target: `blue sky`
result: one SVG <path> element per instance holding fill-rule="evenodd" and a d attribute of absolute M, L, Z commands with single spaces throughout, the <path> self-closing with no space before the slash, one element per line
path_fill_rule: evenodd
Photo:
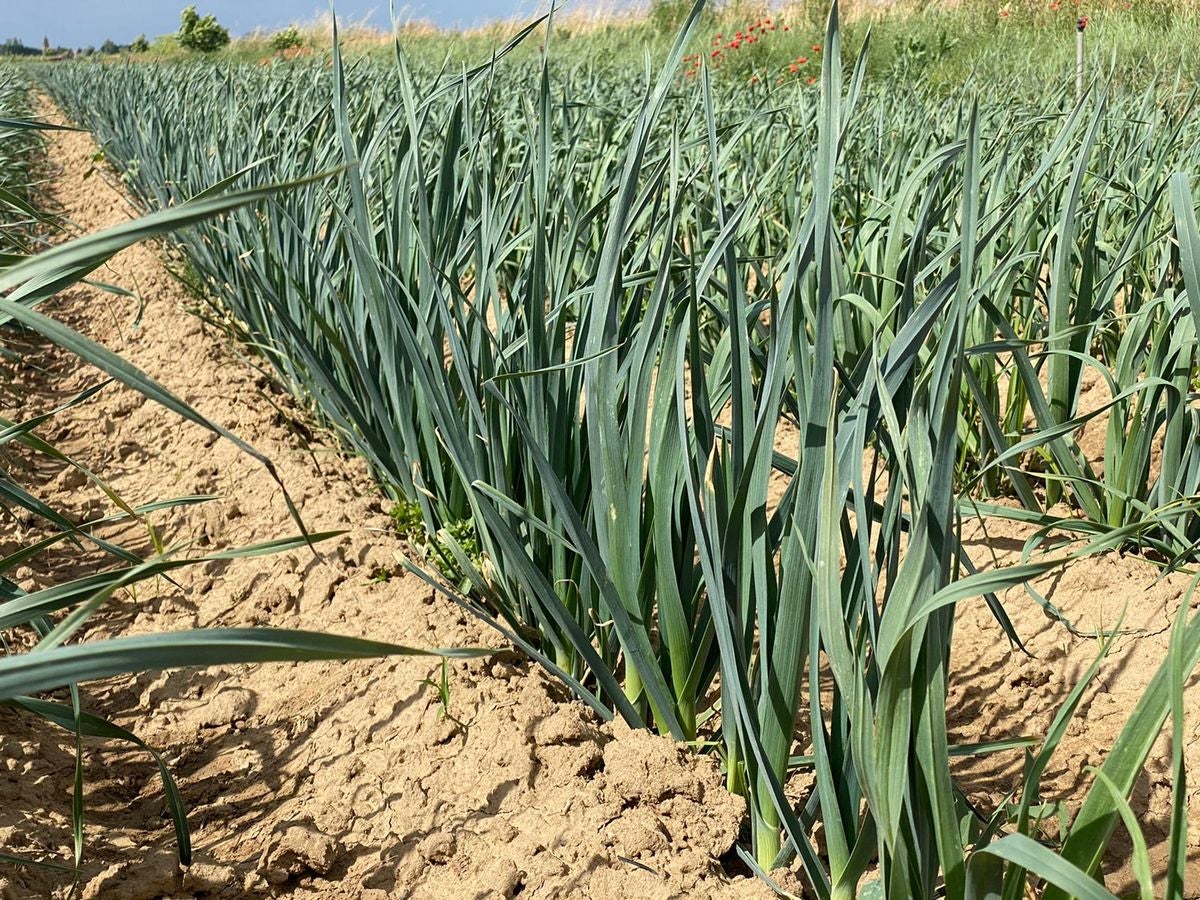
<path fill-rule="evenodd" d="M 56 46 L 78 47 L 101 44 L 107 37 L 125 44 L 142 32 L 152 37 L 177 30 L 180 10 L 194 2 L 201 14 L 211 13 L 236 36 L 260 27 L 277 28 L 294 21 L 309 21 L 328 9 L 328 3 L 321 0 L 0 0 L 0 42 L 15 36 L 28 45 L 40 47 L 44 35 Z M 467 26 L 529 14 L 549 4 L 535 0 L 397 0 L 396 5 L 400 19 L 410 18 L 432 20 L 443 26 Z M 388 0 L 336 0 L 335 5 L 339 19 L 359 20 L 369 16 L 372 22 L 383 27 L 389 23 Z"/>

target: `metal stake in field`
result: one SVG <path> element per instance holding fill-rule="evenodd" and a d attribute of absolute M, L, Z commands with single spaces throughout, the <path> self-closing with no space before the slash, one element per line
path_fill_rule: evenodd
<path fill-rule="evenodd" d="M 1077 20 L 1076 61 L 1076 94 L 1077 102 L 1082 99 L 1084 83 L 1084 33 L 1089 21 L 1087 16 L 1082 16 Z"/>

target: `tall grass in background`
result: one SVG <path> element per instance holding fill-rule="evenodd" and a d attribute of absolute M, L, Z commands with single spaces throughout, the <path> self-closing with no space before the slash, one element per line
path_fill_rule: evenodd
<path fill-rule="evenodd" d="M 1170 654 L 1056 846 L 1042 843 L 1034 806 L 1040 778 L 1100 662 L 1082 679 L 1048 733 L 981 747 L 949 746 L 945 719 L 956 604 L 987 602 L 1002 634 L 1018 640 L 996 594 L 1063 562 L 1064 553 L 977 575 L 958 544 L 961 519 L 984 511 L 1078 534 L 1075 555 L 1119 547 L 1179 565 L 1192 560 L 1196 537 L 1196 309 L 1184 286 L 1200 284 L 1200 245 L 1184 172 L 1196 171 L 1199 124 L 1189 92 L 1172 82 L 1092 92 L 1081 105 L 1045 78 L 939 90 L 897 65 L 871 76 L 869 42 L 845 54 L 835 5 L 819 44 L 818 75 L 750 83 L 726 69 L 681 64 L 710 24 L 697 2 L 657 68 L 564 53 L 552 21 L 540 31 L 544 52 L 521 50 L 532 25 L 482 65 L 452 70 L 422 62 L 398 43 L 391 64 L 332 56 L 332 66 L 57 67 L 42 80 L 79 123 L 93 130 L 147 204 L 167 207 L 224 178 L 264 184 L 346 166 L 342 175 L 227 214 L 178 238 L 210 298 L 211 316 L 262 350 L 279 377 L 368 461 L 404 519 L 419 513 L 434 566 L 413 567 L 564 680 L 598 712 L 699 744 L 718 743 L 730 786 L 750 801 L 750 864 L 763 870 L 796 858 L 815 896 L 854 897 L 871 882 L 887 896 L 1019 897 L 1036 878 L 1052 896 L 1111 897 L 1094 878 L 1117 820 L 1132 822 L 1127 797 L 1166 718 L 1183 729 L 1182 689 L 1200 654 L 1200 627 L 1182 611 Z M 992 813 L 971 808 L 951 778 L 951 756 L 1027 748 L 1030 756 L 1020 797 Z M 1102 458 L 1081 451 L 1079 395 L 1089 371 L 1108 382 L 1113 397 Z M 1171 871 L 1180 873 L 1186 845 L 1182 757 L 1177 750 Z M 815 787 L 795 809 L 784 791 L 790 773 L 809 769 Z"/>
<path fill-rule="evenodd" d="M 843 46 L 854 56 L 870 30 L 873 50 L 866 67 L 873 77 L 900 73 L 908 82 L 950 88 L 977 77 L 982 91 L 999 79 L 1013 90 L 1020 79 L 1035 87 L 1048 80 L 1070 79 L 1074 58 L 1074 25 L 1079 14 L 1089 15 L 1088 70 L 1133 85 L 1143 84 L 1147 76 L 1171 78 L 1181 66 L 1187 67 L 1200 23 L 1194 6 L 1157 0 L 1089 0 L 968 0 L 951 3 L 898 0 L 886 3 L 855 0 L 842 5 Z M 827 6 L 815 0 L 770 3 L 765 0 L 721 0 L 708 6 L 698 22 L 688 51 L 707 57 L 716 46 L 727 50 L 737 34 L 766 19 L 778 26 L 761 40 L 742 42 L 736 53 L 726 54 L 725 71 L 744 71 L 746 83 L 756 73 L 761 83 L 773 84 L 800 56 L 808 59 L 803 78 L 819 75 L 811 47 L 823 35 Z M 678 27 L 686 19 L 692 4 L 680 0 L 626 3 L 597 1 L 561 4 L 556 14 L 559 53 L 612 68 L 637 67 L 647 51 L 657 64 L 668 55 Z M 397 33 L 413 63 L 432 67 L 476 65 L 525 24 L 516 19 L 465 30 L 445 30 L 402 12 Z M 259 64 L 308 56 L 329 57 L 333 20 L 326 14 L 314 20 L 292 23 L 301 45 L 284 50 L 273 47 L 273 35 L 259 33 L 236 39 L 211 57 L 225 62 Z M 342 41 L 345 54 L 386 62 L 392 54 L 392 33 L 365 24 L 343 22 Z M 196 59 L 167 35 L 156 40 L 149 52 L 132 57 L 140 61 L 177 62 Z M 538 44 L 529 42 L 513 55 L 527 63 L 539 54 Z"/>

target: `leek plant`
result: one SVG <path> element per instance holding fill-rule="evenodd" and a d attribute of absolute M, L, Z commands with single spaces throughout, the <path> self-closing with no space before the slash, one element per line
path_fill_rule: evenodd
<path fill-rule="evenodd" d="M 16 260 L 15 254 L 27 250 L 39 227 L 44 224 L 46 216 L 38 207 L 35 195 L 36 166 L 39 134 L 37 129 L 28 127 L 29 108 L 27 82 L 14 67 L 0 66 L 0 153 L 0 249 L 4 254 L 0 259 L 0 269 Z"/>

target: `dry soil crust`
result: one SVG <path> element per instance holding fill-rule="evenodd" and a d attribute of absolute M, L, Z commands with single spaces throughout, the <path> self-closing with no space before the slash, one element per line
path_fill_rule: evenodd
<path fill-rule="evenodd" d="M 90 897 L 243 896 L 250 892 L 317 897 L 734 897 L 770 895 L 761 883 L 727 875 L 718 862 L 734 841 L 745 806 L 723 790 L 715 764 L 660 738 L 601 723 L 537 670 L 504 653 L 489 660 L 451 665 L 451 719 L 443 717 L 429 679 L 437 666 L 421 659 L 236 668 L 129 678 L 88 687 L 88 708 L 114 717 L 165 751 L 192 811 L 196 864 L 179 872 L 155 770 L 144 754 L 94 746 L 88 751 L 89 812 L 83 894 Z M 358 634 L 415 646 L 496 644 L 491 634 L 412 578 L 371 579 L 400 550 L 363 466 L 315 442 L 302 442 L 276 409 L 291 407 L 185 308 L 191 300 L 165 271 L 156 247 L 140 246 L 125 252 L 98 278 L 138 290 L 147 305 L 140 326 L 132 327 L 134 304 L 86 286 L 72 290 L 52 307 L 56 314 L 124 354 L 202 410 L 272 456 L 311 529 L 349 529 L 326 547 L 324 563 L 303 552 L 183 573 L 181 590 L 150 584 L 116 602 L 98 633 L 135 633 L 201 625 L 278 625 Z M 58 416 L 46 436 L 102 474 L 131 502 L 210 491 L 226 499 L 157 521 L 171 541 L 191 540 L 203 548 L 236 546 L 295 533 L 276 485 L 251 459 L 115 385 L 87 405 Z M 1112 628 L 1123 612 L 1125 628 L 1044 779 L 1043 799 L 1074 807 L 1165 654 L 1170 624 L 1186 594 L 1186 577 L 1165 578 L 1143 561 L 1108 554 L 1039 581 L 1036 586 L 1082 629 Z M 958 619 L 948 714 L 956 743 L 1041 734 L 1098 649 L 1096 640 L 1069 634 L 1020 588 L 1003 598 L 1032 656 L 1011 650 L 980 602 L 963 603 Z M 69 857 L 70 752 L 40 727 L 5 712 L 0 762 L 0 844 L 8 851 Z M 121 194 L 92 172 L 95 145 L 86 134 L 58 133 L 50 141 L 54 194 L 67 216 L 86 231 L 117 223 L 131 214 Z M 1169 743 L 1162 737 L 1133 796 L 1158 870 L 1165 860 L 1170 791 Z M 1020 752 L 959 761 L 955 772 L 971 799 L 988 811 L 1020 782 Z M 30 367 L 14 373 L 61 399 L 98 380 L 98 373 L 44 347 L 32 360 L 56 374 L 51 384 Z M 971 553 L 980 564 L 1016 562 L 1025 534 L 1005 522 L 972 531 Z M 41 496 L 82 516 L 109 508 L 70 473 L 48 476 Z M 42 871 L 9 869 L 3 875 L 4 896 L 66 895 L 70 885 Z M 1185 754 L 1192 772 L 1200 766 L 1199 689 L 1193 680 L 1186 696 Z M 1200 884 L 1200 804 L 1191 790 L 1189 884 Z M 1109 887 L 1130 885 L 1119 834 Z M 65 577 L 57 570 L 24 572 L 30 585 Z M 0 544 L 22 537 L 0 530 Z"/>
<path fill-rule="evenodd" d="M 133 729 L 167 758 L 191 810 L 195 864 L 181 872 L 156 772 L 147 755 L 98 744 L 87 751 L 88 805 L 83 897 L 243 896 L 256 891 L 288 896 L 456 898 L 533 897 L 768 897 L 763 884 L 726 874 L 719 861 L 736 839 L 745 804 L 725 791 L 716 764 L 665 739 L 605 724 L 510 652 L 484 660 L 451 664 L 449 719 L 426 679 L 438 677 L 437 662 L 422 658 L 242 667 L 139 676 L 86 687 L 86 706 Z M 411 646 L 499 645 L 497 638 L 413 577 L 371 578 L 401 549 L 363 465 L 315 442 L 303 443 L 276 409 L 289 404 L 184 307 L 192 301 L 165 269 L 158 248 L 142 245 L 124 252 L 96 278 L 138 291 L 146 304 L 140 324 L 134 326 L 135 303 L 82 285 L 48 306 L 54 314 L 118 351 L 212 418 L 271 456 L 310 529 L 349 532 L 323 546 L 324 562 L 305 552 L 185 570 L 179 590 L 162 581 L 115 600 L 93 635 L 129 634 L 199 626 L 276 625 L 359 635 Z M 296 534 L 276 484 L 251 458 L 116 384 L 90 402 L 56 417 L 46 436 L 104 477 L 130 504 L 194 493 L 220 494 L 222 501 L 155 518 L 169 542 L 192 541 L 204 551 Z M 0 761 L 0 844 L 9 852 L 70 858 L 71 751 L 44 727 L 5 711 Z M 53 197 L 79 229 L 89 232 L 130 218 L 128 202 L 93 168 L 96 145 L 86 133 L 57 132 L 49 139 Z M 28 366 L 14 373 L 16 398 L 32 382 L 19 418 L 102 379 L 63 353 L 40 346 L 28 360 L 50 370 L 52 379 Z M 42 497 L 81 518 L 111 508 L 74 472 L 43 473 Z M 71 884 L 41 869 L 9 869 L 0 875 L 4 897 L 66 895 Z M 28 586 L 64 578 L 63 568 L 20 573 Z M 23 535 L 0 531 L 0 553 Z"/>

